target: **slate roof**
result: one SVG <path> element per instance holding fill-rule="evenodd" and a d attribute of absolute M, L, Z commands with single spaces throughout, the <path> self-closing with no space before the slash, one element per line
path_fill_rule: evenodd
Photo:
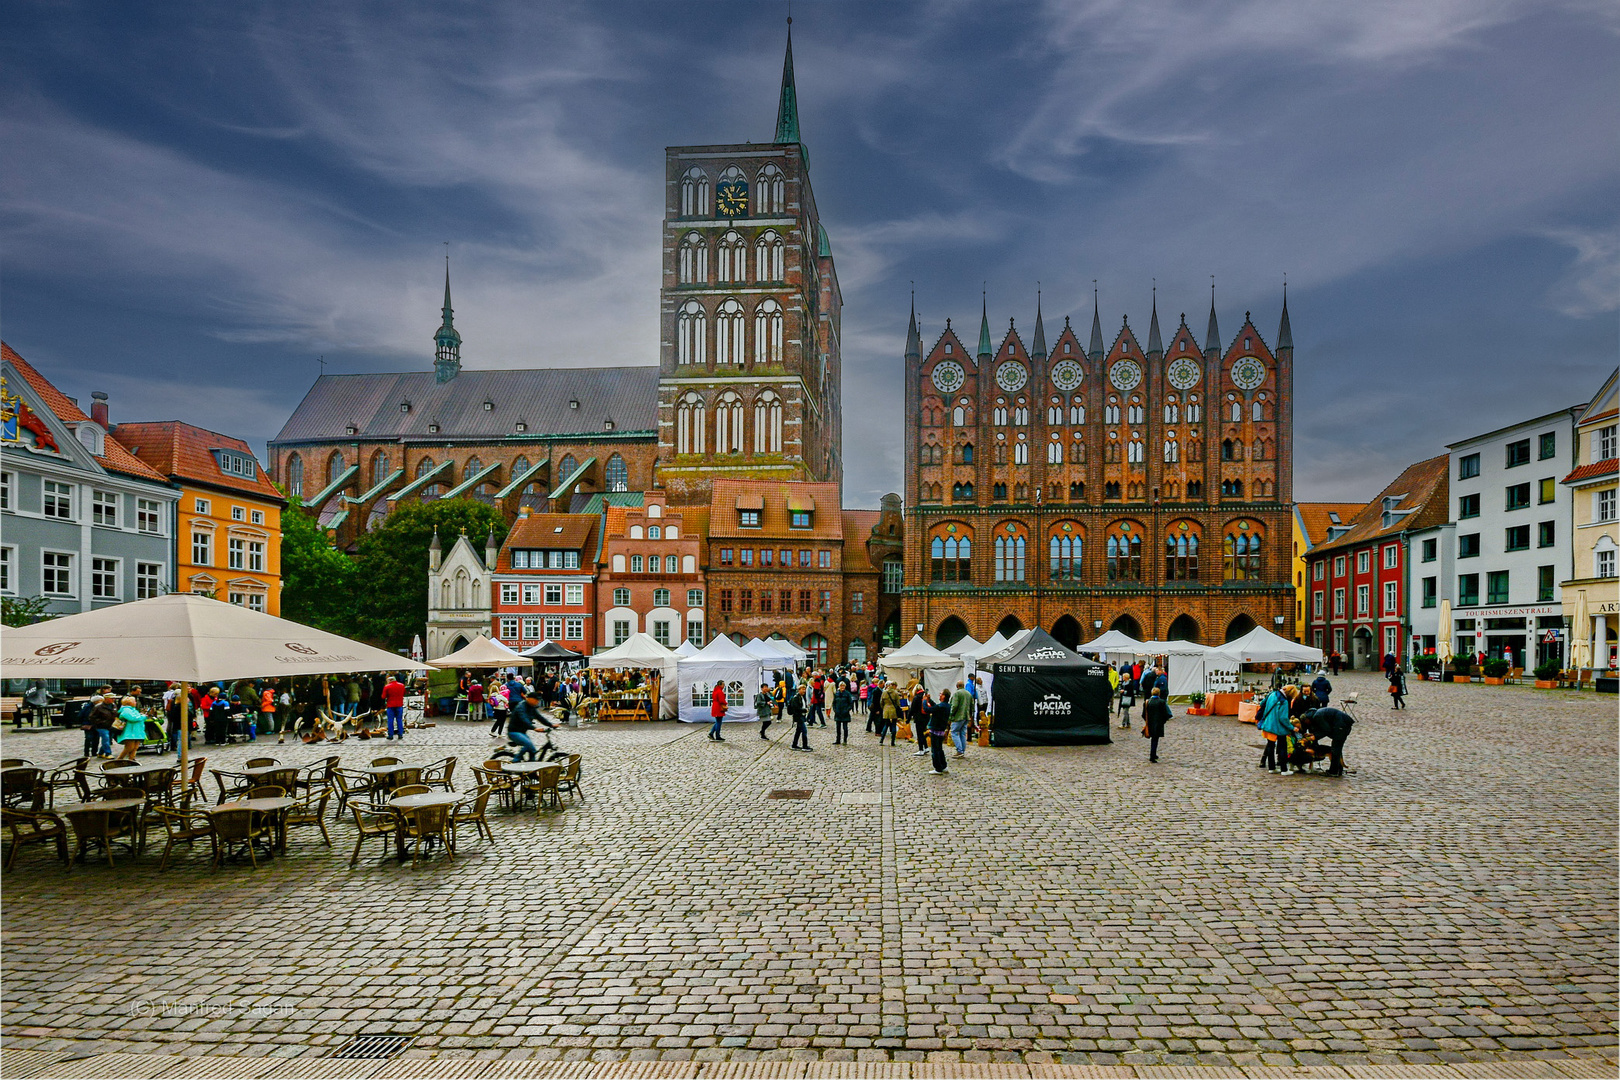
<path fill-rule="evenodd" d="M 156 471 L 174 479 L 195 481 L 248 493 L 280 504 L 284 501 L 260 465 L 253 480 L 221 470 L 213 449 L 229 450 L 258 461 L 249 444 L 242 440 L 178 421 L 120 423 L 113 426 L 113 435 L 133 454 Z"/>
<path fill-rule="evenodd" d="M 67 423 L 84 422 L 90 419 L 78 406 L 8 345 L 0 341 L 0 354 L 6 363 L 10 363 L 60 421 Z M 165 484 L 169 483 L 168 478 L 134 456 L 110 434 L 103 442 L 104 453 L 95 457 L 96 461 L 111 471 Z"/>
<path fill-rule="evenodd" d="M 438 384 L 433 371 L 331 375 L 319 377 L 272 442 L 277 444 L 364 439 L 454 440 L 511 438 L 520 439 L 542 435 L 603 434 L 606 420 L 612 419 L 615 432 L 655 432 L 659 368 L 655 366 L 463 370 L 453 380 Z M 429 434 L 429 424 L 439 424 L 439 432 Z M 409 403 L 410 411 L 401 412 L 401 403 Z"/>
<path fill-rule="evenodd" d="M 1359 511 L 1350 530 L 1335 540 L 1313 548 L 1311 554 L 1352 547 L 1406 531 L 1417 531 L 1443 524 L 1449 520 L 1449 454 L 1443 454 L 1411 465 Z M 1387 527 L 1383 522 L 1383 499 L 1397 495 L 1403 496 L 1393 509 L 1412 512 L 1396 515 Z"/>

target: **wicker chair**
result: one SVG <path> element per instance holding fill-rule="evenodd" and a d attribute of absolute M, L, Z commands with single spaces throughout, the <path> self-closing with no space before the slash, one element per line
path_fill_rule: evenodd
<path fill-rule="evenodd" d="M 412 851 L 412 864 L 416 865 L 428 840 L 436 839 L 442 842 L 449 857 L 453 860 L 455 843 L 454 833 L 456 822 L 452 814 L 450 805 L 423 806 L 407 814 L 398 812 L 400 843 L 404 844 L 412 840 L 416 841 Z"/>
<path fill-rule="evenodd" d="M 452 806 L 452 816 L 456 827 L 471 825 L 480 836 L 494 844 L 495 839 L 486 817 L 487 805 L 493 790 L 490 786 L 479 786 L 471 797 Z"/>
<path fill-rule="evenodd" d="M 287 828 L 298 826 L 312 826 L 318 828 L 326 845 L 331 846 L 330 836 L 324 822 L 324 813 L 332 792 L 327 788 L 314 788 L 307 792 L 286 814 L 283 824 Z"/>
<path fill-rule="evenodd" d="M 458 758 L 451 756 L 425 767 L 421 771 L 421 782 L 430 786 L 453 792 L 452 777 Z"/>
<path fill-rule="evenodd" d="M 569 792 L 571 797 L 577 795 L 581 803 L 585 800 L 580 782 L 580 776 L 582 768 L 582 755 L 577 753 L 570 753 L 564 763 L 564 772 L 558 783 L 558 792 Z"/>
<path fill-rule="evenodd" d="M 536 770 L 528 775 L 528 779 L 523 786 L 524 792 L 535 795 L 537 812 L 549 808 L 556 810 L 562 809 L 559 785 L 564 769 L 561 764 L 552 764 Z"/>
<path fill-rule="evenodd" d="M 254 869 L 258 869 L 255 842 L 263 839 L 270 834 L 270 829 L 264 820 L 265 816 L 246 808 L 213 811 L 209 814 L 216 842 L 214 857 L 214 868 L 218 869 L 229 856 L 234 846 L 239 844 L 245 850 Z"/>
<path fill-rule="evenodd" d="M 112 844 L 114 840 L 125 840 L 129 845 L 132 856 L 138 848 L 138 835 L 130 814 L 122 811 L 113 811 L 92 807 L 67 811 L 64 815 L 76 838 L 78 857 L 83 858 L 91 844 L 98 844 L 105 853 L 109 867 L 114 867 Z"/>
<path fill-rule="evenodd" d="M 201 809 L 184 809 L 165 806 L 153 807 L 153 815 L 163 824 L 166 831 L 166 842 L 159 868 L 161 872 L 166 870 L 171 853 L 177 843 L 189 844 L 201 839 L 208 839 L 210 846 L 211 860 L 216 843 L 214 825 L 210 814 Z"/>
<path fill-rule="evenodd" d="M 57 816 L 47 813 L 5 808 L 0 810 L 0 823 L 10 830 L 11 840 L 4 862 L 5 870 L 11 869 L 22 846 L 54 840 L 58 859 L 65 864 L 69 864 L 69 853 L 67 841 L 67 825 Z"/>
<path fill-rule="evenodd" d="M 354 850 L 349 864 L 351 868 L 355 866 L 359 858 L 363 845 L 367 838 L 374 836 L 388 838 L 392 838 L 397 835 L 400 825 L 400 818 L 393 812 L 383 813 L 359 806 L 350 806 L 349 809 L 354 815 L 358 833 Z"/>

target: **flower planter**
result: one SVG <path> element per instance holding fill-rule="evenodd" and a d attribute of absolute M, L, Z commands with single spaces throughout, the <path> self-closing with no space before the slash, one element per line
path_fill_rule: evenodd
<path fill-rule="evenodd" d="M 1539 679 L 1534 682 L 1535 687 L 1541 689 L 1552 689 L 1556 688 L 1560 685 L 1557 680 L 1541 680 Z"/>
<path fill-rule="evenodd" d="M 1486 676 L 1482 677 L 1482 682 L 1487 685 L 1504 685 L 1506 679 L 1502 678 Z"/>

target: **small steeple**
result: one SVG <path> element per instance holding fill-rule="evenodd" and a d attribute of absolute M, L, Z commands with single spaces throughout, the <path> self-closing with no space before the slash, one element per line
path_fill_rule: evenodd
<path fill-rule="evenodd" d="M 920 361 L 921 357 L 920 348 L 920 337 L 915 312 L 915 299 L 913 291 L 911 303 L 911 310 L 905 356 L 906 361 Z"/>
<path fill-rule="evenodd" d="M 1041 359 L 1046 359 L 1048 352 L 1045 338 L 1041 306 L 1041 297 L 1040 292 L 1038 288 L 1037 305 L 1037 315 L 1034 334 L 1031 349 L 1031 357 Z"/>
<path fill-rule="evenodd" d="M 1089 345 L 1089 354 L 1093 359 L 1100 358 L 1104 352 L 1104 344 L 1100 321 L 1100 307 L 1098 299 L 1098 294 L 1094 281 L 1094 316 Z"/>
<path fill-rule="evenodd" d="M 981 358 L 988 358 L 992 356 L 993 352 L 987 315 L 987 293 L 983 298 L 983 305 L 981 321 L 981 329 L 977 355 Z"/>
<path fill-rule="evenodd" d="M 442 324 L 435 336 L 435 369 L 436 381 L 441 384 L 449 382 L 459 373 L 462 338 L 454 328 L 449 276 L 449 260 L 447 254 Z"/>
<path fill-rule="evenodd" d="M 1212 277 L 1211 294 L 1211 303 L 1207 333 L 1204 348 L 1207 353 L 1219 353 L 1221 346 L 1221 341 L 1218 326 L 1214 298 L 1214 285 Z"/>
<path fill-rule="evenodd" d="M 774 142 L 778 144 L 801 142 L 791 46 L 791 29 L 792 19 L 789 15 L 787 40 Z"/>
<path fill-rule="evenodd" d="M 1153 289 L 1152 309 L 1149 334 L 1146 350 L 1147 354 L 1163 354 L 1163 349 L 1158 318 L 1156 308 L 1156 283 Z"/>
<path fill-rule="evenodd" d="M 1293 346 L 1286 294 L 1286 282 L 1284 282 L 1283 291 L 1283 302 L 1281 318 L 1277 341 L 1277 350 L 1286 349 L 1292 350 Z"/>

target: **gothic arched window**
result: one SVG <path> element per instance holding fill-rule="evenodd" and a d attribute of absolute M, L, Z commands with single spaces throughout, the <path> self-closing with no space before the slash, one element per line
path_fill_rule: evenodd
<path fill-rule="evenodd" d="M 705 408 L 703 400 L 696 392 L 688 392 L 681 400 L 677 407 L 677 454 L 703 453 L 705 441 Z"/>
<path fill-rule="evenodd" d="M 677 336 L 677 363 L 682 364 L 706 364 L 706 317 L 702 305 L 693 299 L 683 306 L 678 317 Z"/>
<path fill-rule="evenodd" d="M 746 264 L 747 242 L 737 231 L 728 231 L 721 237 L 717 248 L 718 282 L 746 282 Z"/>
<path fill-rule="evenodd" d="M 679 283 L 684 284 L 702 284 L 708 282 L 708 245 L 697 232 L 687 234 L 681 243 L 679 257 Z"/>
<path fill-rule="evenodd" d="M 715 439 L 716 453 L 742 453 L 742 438 L 743 408 L 742 400 L 735 392 L 727 391 L 718 399 L 715 422 Z"/>
<path fill-rule="evenodd" d="M 721 303 L 716 314 L 716 364 L 742 366 L 744 360 L 744 312 L 740 303 L 734 298 L 729 298 Z"/>
<path fill-rule="evenodd" d="M 785 207 L 785 176 L 775 164 L 767 164 L 759 173 L 756 182 L 756 209 L 761 214 L 781 214 Z"/>
<path fill-rule="evenodd" d="M 707 215 L 709 202 L 709 182 L 707 176 L 699 167 L 693 166 L 683 175 L 681 183 L 681 215 L 685 217 L 701 217 Z"/>
<path fill-rule="evenodd" d="M 774 299 L 766 299 L 757 306 L 755 318 L 755 364 L 779 364 L 783 362 L 784 325 L 781 305 Z"/>
<path fill-rule="evenodd" d="M 300 455 L 294 453 L 288 456 L 286 467 L 287 479 L 287 490 L 289 495 L 299 497 L 303 496 L 303 463 Z"/>
<path fill-rule="evenodd" d="M 605 468 L 605 490 L 612 492 L 625 492 L 629 490 L 628 473 L 627 466 L 624 460 L 618 453 L 614 453 L 609 459 Z"/>
<path fill-rule="evenodd" d="M 774 391 L 766 390 L 756 399 L 754 424 L 755 428 L 754 451 L 758 453 L 780 453 L 782 449 L 782 427 L 783 419 L 781 398 Z"/>
<path fill-rule="evenodd" d="M 785 281 L 784 244 L 780 235 L 773 230 L 768 230 L 759 237 L 756 246 L 756 281 Z"/>

